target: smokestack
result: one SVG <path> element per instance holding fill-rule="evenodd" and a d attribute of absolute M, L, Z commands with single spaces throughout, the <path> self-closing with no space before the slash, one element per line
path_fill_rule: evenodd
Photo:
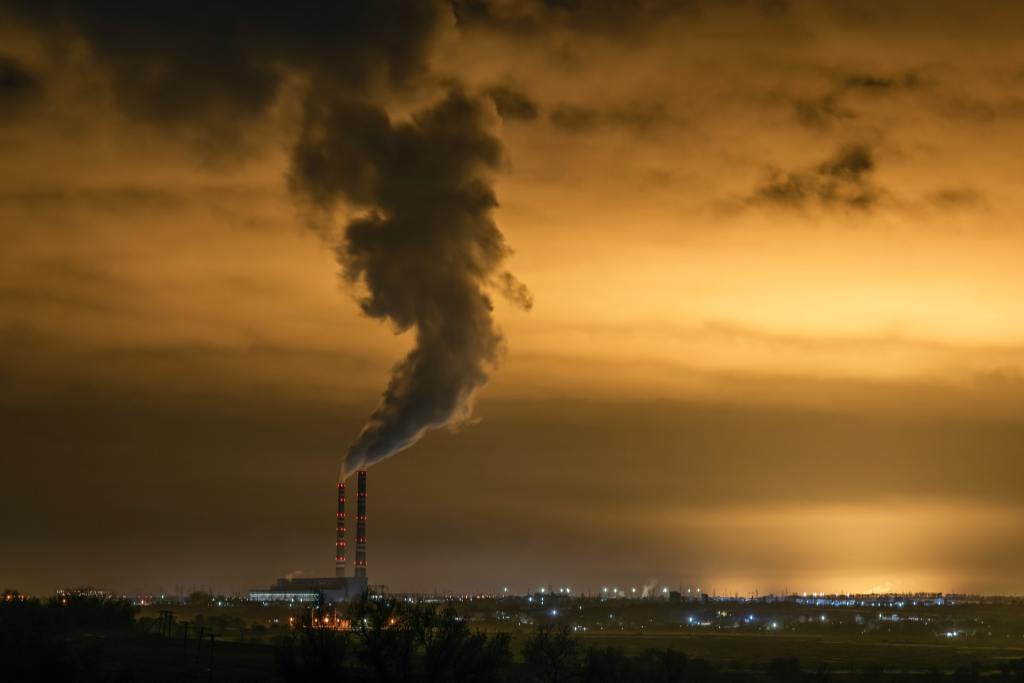
<path fill-rule="evenodd" d="M 357 516 L 356 549 L 354 576 L 359 577 L 366 577 L 366 510 L 366 485 L 367 475 L 366 470 L 359 470 L 357 476 L 358 483 L 357 490 Z"/>
<path fill-rule="evenodd" d="M 345 577 L 346 553 L 346 514 L 345 510 L 346 504 L 345 483 L 340 481 L 337 485 L 337 496 L 336 543 L 336 554 L 335 573 L 336 577 Z"/>

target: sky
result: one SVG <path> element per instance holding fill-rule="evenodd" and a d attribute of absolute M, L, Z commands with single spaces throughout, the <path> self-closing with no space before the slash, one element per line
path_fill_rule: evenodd
<path fill-rule="evenodd" d="M 544 586 L 699 586 L 718 592 L 928 590 L 1023 594 L 1024 336 L 1019 138 L 1024 132 L 1024 54 L 1017 31 L 1024 8 L 1001 2 L 533 2 L 437 1 L 325 10 L 278 4 L 200 11 L 189 5 L 11 1 L 0 7 L 0 413 L 3 437 L 0 584 L 36 594 L 87 583 L 121 592 L 244 591 L 293 572 L 332 573 L 334 484 L 341 464 L 369 466 L 368 558 L 370 581 L 406 591 L 525 591 Z"/>

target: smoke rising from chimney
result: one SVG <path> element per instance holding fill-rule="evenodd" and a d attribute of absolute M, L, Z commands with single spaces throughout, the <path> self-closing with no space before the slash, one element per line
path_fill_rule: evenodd
<path fill-rule="evenodd" d="M 427 429 L 451 424 L 468 415 L 473 395 L 487 380 L 502 347 L 487 292 L 495 290 L 526 309 L 532 304 L 528 290 L 501 266 L 510 252 L 490 214 L 497 204 L 488 176 L 502 162 L 502 146 L 492 130 L 498 119 L 492 97 L 470 96 L 454 85 L 438 102 L 415 113 L 409 121 L 393 122 L 383 104 L 397 91 L 420 95 L 441 81 L 430 73 L 430 54 L 436 38 L 456 25 L 451 5 L 441 0 L 388 0 L 329 3 L 303 9 L 278 0 L 240 9 L 231 3 L 157 3 L 129 12 L 122 3 L 97 3 L 84 0 L 12 0 L 3 12 L 62 47 L 73 37 L 86 41 L 97 64 L 106 70 L 115 100 L 126 114 L 198 143 L 206 156 L 241 154 L 250 125 L 268 117 L 289 83 L 306 88 L 301 128 L 292 155 L 289 179 L 292 191 L 329 215 L 339 204 L 364 213 L 348 223 L 336 254 L 346 281 L 366 289 L 360 304 L 365 315 L 390 322 L 396 332 L 415 331 L 415 348 L 395 366 L 381 400 L 345 457 L 341 475 L 370 465 L 414 443 Z"/>
<path fill-rule="evenodd" d="M 340 201 L 364 211 L 345 226 L 344 239 L 336 253 L 345 281 L 366 288 L 359 305 L 366 316 L 389 321 L 397 333 L 414 330 L 415 347 L 394 367 L 381 401 L 346 454 L 340 471 L 342 479 L 415 443 L 428 429 L 454 424 L 468 416 L 474 394 L 485 383 L 502 350 L 502 338 L 495 325 L 488 291 L 497 291 L 525 309 L 533 305 L 528 290 L 501 266 L 510 252 L 491 214 L 497 203 L 488 175 L 503 161 L 502 145 L 492 131 L 494 112 L 490 103 L 453 87 L 440 101 L 415 113 L 408 122 L 393 123 L 384 110 L 358 101 L 339 99 L 309 103 L 300 139 L 294 149 L 290 179 L 292 189 L 328 214 Z"/>

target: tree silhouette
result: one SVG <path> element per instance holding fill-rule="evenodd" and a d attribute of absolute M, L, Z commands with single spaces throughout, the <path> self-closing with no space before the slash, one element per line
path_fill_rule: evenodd
<path fill-rule="evenodd" d="M 562 683 L 579 679 L 581 671 L 581 663 L 578 643 L 570 634 L 568 626 L 553 627 L 541 624 L 536 630 L 532 637 L 525 642 L 523 656 L 527 670 L 535 680 L 545 683 Z"/>

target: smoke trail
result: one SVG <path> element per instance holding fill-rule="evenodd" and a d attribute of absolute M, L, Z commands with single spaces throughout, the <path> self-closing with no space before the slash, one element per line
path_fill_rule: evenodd
<path fill-rule="evenodd" d="M 341 200 L 366 212 L 348 223 L 337 257 L 346 281 L 364 284 L 367 293 L 359 304 L 366 315 L 391 322 L 397 332 L 415 330 L 415 347 L 395 366 L 380 403 L 348 451 L 342 465 L 342 476 L 369 466 L 415 443 L 427 429 L 451 424 L 468 415 L 475 392 L 485 383 L 502 347 L 502 339 L 495 326 L 487 290 L 496 289 L 527 309 L 532 303 L 527 289 L 500 267 L 510 252 L 490 213 L 498 205 L 487 176 L 502 160 L 502 146 L 489 127 L 493 113 L 482 101 L 454 88 L 439 102 L 414 114 L 409 122 L 393 123 L 384 111 L 358 101 L 339 99 L 309 103 L 301 137 L 292 154 L 291 187 L 328 212 Z"/>
<path fill-rule="evenodd" d="M 446 97 L 402 123 L 393 123 L 380 103 L 394 93 L 437 83 L 430 75 L 430 50 L 437 35 L 452 28 L 453 8 L 441 0 L 387 0 L 323 3 L 304 8 L 278 0 L 240 7 L 235 3 L 203 3 L 64 0 L 10 0 L 0 11 L 59 46 L 80 38 L 109 76 L 114 99 L 127 115 L 200 143 L 205 156 L 239 154 L 253 125 L 269 117 L 286 81 L 309 85 L 301 131 L 293 149 L 290 182 L 293 191 L 328 212 L 341 202 L 366 212 L 348 224 L 337 254 L 345 279 L 365 287 L 364 314 L 391 322 L 397 332 L 414 330 L 417 342 L 407 357 L 396 365 L 381 402 L 346 455 L 343 471 L 369 465 L 415 442 L 429 428 L 449 424 L 468 414 L 474 392 L 485 383 L 503 344 L 493 322 L 487 290 L 497 291 L 528 309 L 530 292 L 501 267 L 509 251 L 490 214 L 497 203 L 487 175 L 502 161 L 502 145 L 492 132 L 493 104 L 453 88 Z M 491 99 L 500 98 L 508 111 L 511 94 L 490 92 Z"/>

